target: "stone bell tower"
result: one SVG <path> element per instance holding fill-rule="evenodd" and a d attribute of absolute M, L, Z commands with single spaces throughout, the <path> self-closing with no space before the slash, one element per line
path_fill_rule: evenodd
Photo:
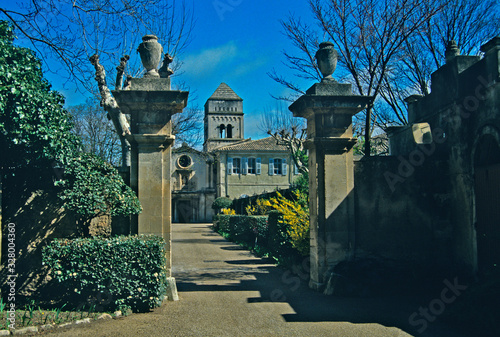
<path fill-rule="evenodd" d="M 230 144 L 244 139 L 244 127 L 243 100 L 225 83 L 222 82 L 205 104 L 204 131 L 204 150 L 209 152 L 218 147 Z"/>

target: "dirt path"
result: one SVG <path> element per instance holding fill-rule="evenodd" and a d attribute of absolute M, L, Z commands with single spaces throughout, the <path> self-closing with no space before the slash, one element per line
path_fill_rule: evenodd
<path fill-rule="evenodd" d="M 430 323 L 428 328 L 420 334 L 408 322 L 408 317 L 419 308 L 420 303 L 396 298 L 369 298 L 341 299 L 322 295 L 309 289 L 305 281 L 250 254 L 211 231 L 208 224 L 174 224 L 173 261 L 180 301 L 167 303 L 150 313 L 132 315 L 118 320 L 98 322 L 49 334 L 51 336 L 258 336 L 345 336 L 366 337 L 411 336 L 461 336 L 436 322 Z"/>

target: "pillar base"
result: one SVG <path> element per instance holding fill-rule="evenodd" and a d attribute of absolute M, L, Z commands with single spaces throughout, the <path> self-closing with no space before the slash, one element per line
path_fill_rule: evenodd
<path fill-rule="evenodd" d="M 309 282 L 309 288 L 310 288 L 314 290 L 319 292 L 322 291 L 325 285 L 326 284 L 318 282 L 311 280 Z"/>
<path fill-rule="evenodd" d="M 177 291 L 176 282 L 174 277 L 167 277 L 167 281 L 168 285 L 166 291 L 166 297 L 168 301 L 179 301 L 178 293 Z"/>

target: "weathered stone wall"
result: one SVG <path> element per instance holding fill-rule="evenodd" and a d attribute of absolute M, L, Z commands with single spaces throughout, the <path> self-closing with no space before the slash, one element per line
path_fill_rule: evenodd
<path fill-rule="evenodd" d="M 0 283 L 2 287 L 2 294 L 6 294 L 6 286 L 5 281 L 9 272 L 7 268 L 7 245 L 8 223 L 15 223 L 16 267 L 16 272 L 19 276 L 16 281 L 16 303 L 21 303 L 23 297 L 27 299 L 34 295 L 47 297 L 52 295 L 48 294 L 46 287 L 51 278 L 47 276 L 48 271 L 46 267 L 42 266 L 42 248 L 55 238 L 68 238 L 77 237 L 79 230 L 74 213 L 66 212 L 62 206 L 62 202 L 57 196 L 50 177 L 44 180 L 25 182 L 19 177 L 11 177 L 3 181 L 2 202 L 3 207 L 2 230 L 2 259 L 0 267 Z"/>
<path fill-rule="evenodd" d="M 446 169 L 447 163 L 439 160 L 429 160 L 426 165 L 420 167 L 393 187 L 386 177 L 406 169 L 405 162 L 395 157 L 366 157 L 354 163 L 354 189 L 356 226 L 355 253 L 356 258 L 375 258 L 396 263 L 406 262 L 424 269 L 435 269 L 452 268 L 453 252 L 453 234 L 454 230 L 451 220 L 451 212 L 450 205 L 453 198 L 449 183 L 442 174 Z"/>
<path fill-rule="evenodd" d="M 448 259 L 451 267 L 463 272 L 474 273 L 478 270 L 477 234 L 478 218 L 476 207 L 476 169 L 500 163 L 500 38 L 495 38 L 481 48 L 485 53 L 484 58 L 465 56 L 458 56 L 450 60 L 432 75 L 432 93 L 424 97 L 411 97 L 408 102 L 409 125 L 389 131 L 391 157 L 385 160 L 394 162 L 391 169 L 377 164 L 366 162 L 357 163 L 356 187 L 361 201 L 366 197 L 359 194 L 367 189 L 377 196 L 388 223 L 397 223 L 404 220 L 404 206 L 408 209 L 407 221 L 411 224 L 417 222 L 421 231 L 414 231 L 412 225 L 405 236 L 402 232 L 399 238 L 411 245 L 417 241 L 421 242 L 422 259 L 441 261 L 436 263 L 446 265 Z M 416 144 L 412 130 L 416 123 L 428 123 L 433 139 L 426 144 Z M 362 201 L 359 205 L 359 218 L 363 219 L 363 215 L 373 203 Z M 380 248 L 368 246 L 360 239 L 363 243 L 358 242 L 360 247 L 369 247 L 368 251 Z M 362 219 L 360 227 L 369 229 L 375 225 L 368 226 Z M 394 235 L 393 230 L 384 231 L 386 235 Z M 489 231 L 488 236 L 498 235 L 498 227 L 496 233 Z M 498 191 L 490 196 L 500 199 Z M 428 235 L 424 235 L 426 228 L 431 230 Z M 401 245 L 401 249 L 407 250 L 409 246 Z M 372 172 L 365 172 L 369 166 Z M 374 225 L 379 222 L 373 218 Z M 367 177 L 374 177 L 372 182 Z M 382 185 L 374 190 L 375 185 Z"/>

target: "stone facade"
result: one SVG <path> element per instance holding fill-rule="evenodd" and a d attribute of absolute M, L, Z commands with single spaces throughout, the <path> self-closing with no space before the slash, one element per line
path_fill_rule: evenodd
<path fill-rule="evenodd" d="M 196 222 L 211 222 L 213 215 L 212 204 L 215 199 L 215 180 L 213 176 L 212 164 L 213 160 L 211 155 L 191 148 L 184 143 L 181 147 L 173 149 L 172 154 L 171 169 L 172 175 L 171 179 L 172 193 L 172 220 L 175 222 L 185 223 Z"/>
<path fill-rule="evenodd" d="M 293 162 L 290 153 L 285 146 L 277 144 L 275 140 L 270 137 L 258 140 L 244 139 L 244 124 L 243 101 L 226 83 L 221 83 L 214 93 L 207 101 L 205 105 L 205 134 L 204 149 L 213 156 L 214 183 L 217 197 L 239 198 L 259 194 L 276 190 L 289 188 L 294 178 L 295 170 L 290 170 L 290 163 Z"/>

